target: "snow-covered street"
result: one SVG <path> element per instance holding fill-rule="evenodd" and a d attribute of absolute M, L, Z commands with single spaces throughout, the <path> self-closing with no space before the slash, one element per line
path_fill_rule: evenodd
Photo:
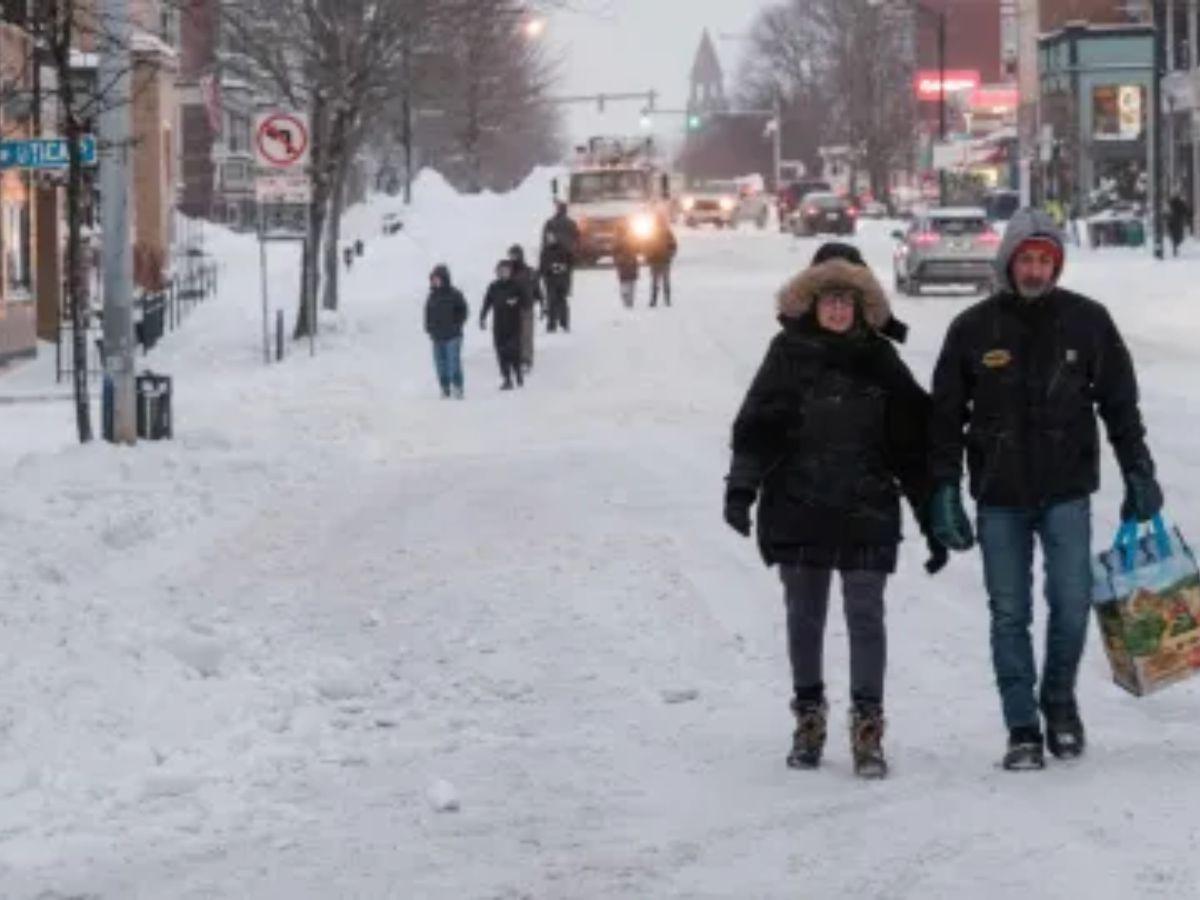
<path fill-rule="evenodd" d="M 1090 640 L 1080 699 L 1093 744 L 1085 761 L 1022 777 L 995 768 L 1005 738 L 988 655 L 988 617 L 977 553 L 958 557 L 935 579 L 924 575 L 925 542 L 909 539 L 889 592 L 888 781 L 864 784 L 851 775 L 846 728 L 846 628 L 832 616 L 826 663 L 834 707 L 827 766 L 813 774 L 784 768 L 792 724 L 779 579 L 720 519 L 730 421 L 775 329 L 774 292 L 819 245 L 768 231 L 682 233 L 674 307 L 647 309 L 645 279 L 636 310 L 622 310 L 610 269 L 578 275 L 571 335 L 539 335 L 536 367 L 524 391 L 502 395 L 490 340 L 476 322 L 488 273 L 513 239 L 532 247 L 550 198 L 545 172 L 513 196 L 462 198 L 426 175 L 404 234 L 379 236 L 380 205 L 353 211 L 349 230 L 367 238 L 367 254 L 347 276 L 345 310 L 327 319 L 316 358 L 297 345 L 284 366 L 262 366 L 256 243 L 223 233 L 209 242 L 224 264 L 224 289 L 149 359 L 149 367 L 176 375 L 177 441 L 130 450 L 73 446 L 68 403 L 0 403 L 0 597 L 0 898 L 30 898 L 758 898 L 1186 898 L 1200 896 L 1200 680 L 1139 700 L 1114 687 L 1098 639 Z M 1199 250 L 1161 264 L 1136 251 L 1073 252 L 1065 284 L 1108 303 L 1137 359 L 1150 435 L 1172 519 L 1200 540 Z M 428 270 L 445 261 L 470 300 L 465 403 L 440 400 L 420 316 Z M 976 298 L 954 292 L 893 301 L 913 332 L 903 355 L 926 384 L 949 320 Z M 1098 546 L 1115 531 L 1121 486 L 1109 455 L 1093 515 Z M 859 242 L 882 281 L 891 285 L 891 222 L 864 222 Z M 294 294 L 296 259 L 272 247 L 276 302 Z M 47 369 L 0 376 L 0 398 L 21 394 Z M 437 811 L 438 781 L 460 808 Z"/>

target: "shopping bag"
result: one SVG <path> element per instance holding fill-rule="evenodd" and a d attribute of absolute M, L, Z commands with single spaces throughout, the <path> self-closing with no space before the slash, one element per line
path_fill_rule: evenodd
<path fill-rule="evenodd" d="M 1178 528 L 1167 528 L 1162 517 L 1157 515 L 1144 532 L 1135 522 L 1122 523 L 1112 549 L 1098 555 L 1093 562 L 1093 599 L 1106 652 L 1117 684 L 1137 696 L 1143 696 L 1200 672 L 1200 574 L 1195 557 Z"/>

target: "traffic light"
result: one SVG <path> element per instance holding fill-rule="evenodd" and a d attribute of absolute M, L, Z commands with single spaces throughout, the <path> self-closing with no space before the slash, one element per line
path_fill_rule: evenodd
<path fill-rule="evenodd" d="M 689 130 L 694 131 L 699 130 L 703 123 L 702 117 L 698 114 L 691 114 L 688 116 L 687 125 Z"/>

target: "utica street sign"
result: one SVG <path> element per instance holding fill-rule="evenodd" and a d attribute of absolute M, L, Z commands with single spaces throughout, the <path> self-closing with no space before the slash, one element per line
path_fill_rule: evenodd
<path fill-rule="evenodd" d="M 66 169 L 69 164 L 69 147 L 66 139 L 36 139 L 32 140 L 20 140 L 0 141 L 0 169 Z M 96 138 L 91 135 L 85 135 L 78 141 L 82 164 L 86 166 L 94 166 L 97 162 L 97 147 Z"/>

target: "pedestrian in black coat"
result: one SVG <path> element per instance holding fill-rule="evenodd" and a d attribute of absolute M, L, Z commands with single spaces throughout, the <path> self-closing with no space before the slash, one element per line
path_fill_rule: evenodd
<path fill-rule="evenodd" d="M 543 243 L 546 243 L 546 235 L 553 234 L 558 244 L 566 248 L 571 255 L 573 259 L 577 256 L 580 245 L 580 230 L 576 222 L 569 216 L 567 203 L 557 202 L 555 215 L 547 220 L 543 228 Z"/>
<path fill-rule="evenodd" d="M 430 274 L 430 290 L 425 307 L 425 329 L 432 341 L 436 371 L 444 398 L 453 394 L 459 398 L 463 397 L 464 382 L 461 361 L 461 351 L 463 339 L 463 327 L 469 316 L 469 308 L 461 292 L 453 286 L 449 270 L 445 265 L 438 265 Z"/>
<path fill-rule="evenodd" d="M 521 350 L 522 310 L 525 296 L 521 286 L 512 278 L 512 263 L 508 260 L 503 260 L 496 266 L 496 278 L 488 288 L 482 308 L 480 322 L 481 329 L 486 329 L 488 316 L 492 314 L 492 329 L 497 358 L 503 379 L 501 390 L 512 390 L 514 377 L 518 386 L 523 386 L 523 375 L 520 356 Z"/>
<path fill-rule="evenodd" d="M 1186 230 L 1190 230 L 1192 226 L 1192 212 L 1190 206 L 1177 192 L 1171 198 L 1168 205 L 1168 213 L 1167 220 L 1169 233 L 1173 248 L 1173 255 L 1178 256 L 1179 249 L 1184 240 Z"/>
<path fill-rule="evenodd" d="M 666 307 L 671 305 L 671 268 L 678 249 L 677 240 L 665 216 L 658 216 L 656 232 L 646 247 L 645 260 L 650 269 L 652 278 L 650 307 L 656 307 L 661 287 Z"/>
<path fill-rule="evenodd" d="M 521 364 L 526 374 L 532 369 L 534 358 L 534 334 L 535 306 L 545 312 L 544 298 L 538 274 L 527 263 L 523 247 L 514 244 L 508 251 L 508 256 L 511 266 L 512 278 L 521 290 L 522 296 L 521 340 L 520 346 Z"/>
<path fill-rule="evenodd" d="M 640 266 L 637 246 L 632 232 L 627 223 L 622 223 L 618 229 L 613 254 L 614 265 L 618 280 L 621 299 L 626 308 L 633 308 Z"/>
<path fill-rule="evenodd" d="M 573 259 L 571 252 L 552 231 L 546 231 L 539 261 L 539 269 L 545 288 L 547 315 L 547 331 L 554 332 L 560 327 L 565 331 L 569 331 L 570 318 L 569 299 L 572 287 Z"/>
<path fill-rule="evenodd" d="M 886 639 L 883 596 L 889 574 L 895 570 L 901 533 L 901 494 L 907 495 L 915 511 L 924 511 L 930 489 L 926 463 L 929 399 L 881 331 L 892 318 L 885 293 L 867 267 L 833 256 L 813 266 L 785 286 L 778 296 L 781 331 L 774 339 L 733 425 L 733 460 L 727 480 L 724 518 L 740 534 L 751 534 L 751 507 L 757 502 L 758 543 L 765 562 L 780 565 L 786 600 L 797 726 L 788 765 L 800 768 L 817 766 L 824 746 L 827 710 L 822 665 L 824 629 L 833 571 L 841 574 L 851 644 L 852 746 L 857 770 L 864 776 L 881 776 L 887 771 L 881 748 Z M 945 551 L 931 544 L 930 572 L 945 564 Z"/>

